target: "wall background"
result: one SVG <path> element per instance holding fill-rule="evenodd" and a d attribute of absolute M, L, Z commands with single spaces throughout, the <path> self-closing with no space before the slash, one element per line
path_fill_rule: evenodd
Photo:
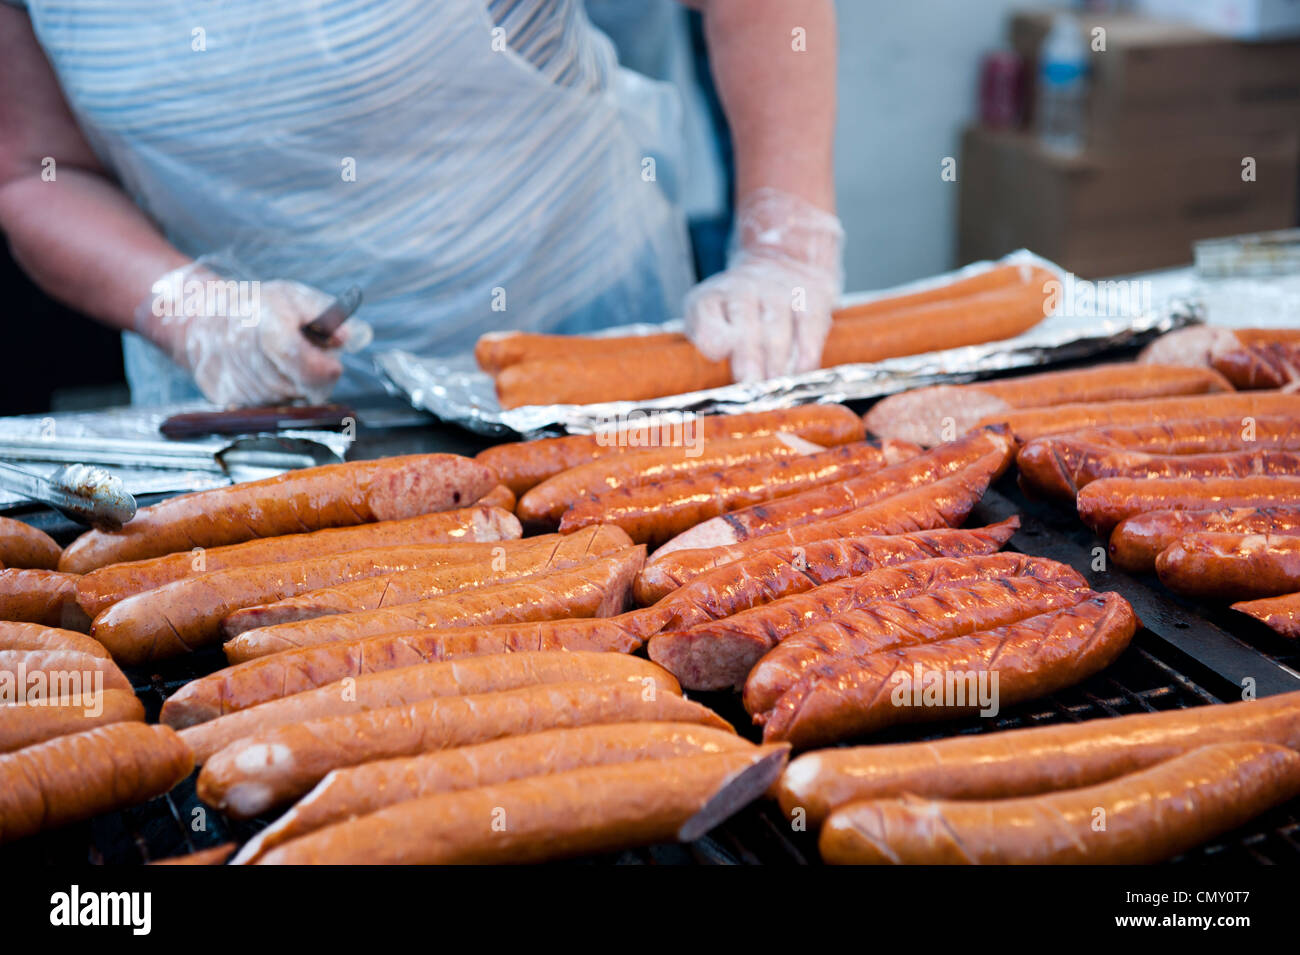
<path fill-rule="evenodd" d="M 902 0 L 836 0 L 839 21 L 838 112 L 836 171 L 839 211 L 847 232 L 846 289 L 852 291 L 882 288 L 955 267 L 957 183 L 940 180 L 941 158 L 957 155 L 961 128 L 976 116 L 979 61 L 985 52 L 1004 46 L 1007 14 L 1016 8 L 1068 6 L 1060 0 Z"/>

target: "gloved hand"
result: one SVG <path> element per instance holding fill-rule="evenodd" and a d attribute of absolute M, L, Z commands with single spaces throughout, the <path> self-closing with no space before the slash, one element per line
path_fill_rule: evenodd
<path fill-rule="evenodd" d="M 728 268 L 694 287 L 685 300 L 685 332 L 701 352 L 712 361 L 730 357 L 732 373 L 737 381 L 751 381 L 812 370 L 819 366 L 822 348 L 830 328 L 831 312 L 843 289 L 842 253 L 843 231 L 838 218 L 795 196 L 766 187 L 747 195 L 740 203 Z"/>
<path fill-rule="evenodd" d="M 312 287 L 294 281 L 276 280 L 238 285 L 233 281 L 196 262 L 168 273 L 154 283 L 151 295 L 136 310 L 136 330 L 166 351 L 175 362 L 189 371 L 206 398 L 221 406 L 271 405 L 302 397 L 317 403 L 324 401 L 343 371 L 337 352 L 347 341 L 347 325 L 335 332 L 329 348 L 320 348 L 306 339 L 299 331 L 328 305 L 332 297 Z"/>

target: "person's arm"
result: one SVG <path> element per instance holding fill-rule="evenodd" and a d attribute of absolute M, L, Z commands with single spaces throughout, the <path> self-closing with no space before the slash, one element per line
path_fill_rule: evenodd
<path fill-rule="evenodd" d="M 327 305 L 330 297 L 298 282 L 260 282 L 252 314 L 209 314 L 203 311 L 211 297 L 201 291 L 197 308 L 174 300 L 175 289 L 188 297 L 192 282 L 225 281 L 173 247 L 104 170 L 80 131 L 25 13 L 0 5 L 0 226 L 19 265 L 47 294 L 112 327 L 139 332 L 191 372 L 205 396 L 222 405 L 272 403 L 302 396 L 321 401 L 343 372 L 334 351 L 314 347 L 298 331 Z"/>
<path fill-rule="evenodd" d="M 736 190 L 738 200 L 764 186 L 800 197 L 829 212 L 835 211 L 832 153 L 836 107 L 836 22 L 832 0 L 688 0 L 688 5 L 701 9 L 712 70 L 732 135 L 736 167 Z M 803 50 L 796 50 L 795 30 L 801 31 Z"/>
<path fill-rule="evenodd" d="M 842 228 L 834 213 L 833 154 L 836 66 L 836 29 L 832 0 L 686 0 L 702 11 L 712 69 L 733 139 L 736 168 L 736 233 L 727 269 L 694 288 L 683 305 L 687 334 L 709 359 L 729 358 L 736 380 L 753 380 L 817 368 L 831 321 L 831 311 L 842 290 Z"/>
<path fill-rule="evenodd" d="M 186 263 L 189 259 L 172 247 L 104 171 L 77 126 L 49 64 L 37 42 L 25 12 L 0 5 L 0 226 L 19 265 L 47 294 L 92 317 L 119 329 L 134 329 L 134 309 L 147 297 L 156 278 Z M 42 179 L 46 158 L 53 159 L 53 182 Z"/>

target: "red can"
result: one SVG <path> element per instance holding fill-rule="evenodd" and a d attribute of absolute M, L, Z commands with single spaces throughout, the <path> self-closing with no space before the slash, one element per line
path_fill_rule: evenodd
<path fill-rule="evenodd" d="M 1018 128 L 1024 119 L 1027 96 L 1025 63 L 1017 54 L 1007 51 L 997 51 L 984 56 L 981 67 L 979 98 L 981 123 L 987 127 L 1005 129 Z"/>

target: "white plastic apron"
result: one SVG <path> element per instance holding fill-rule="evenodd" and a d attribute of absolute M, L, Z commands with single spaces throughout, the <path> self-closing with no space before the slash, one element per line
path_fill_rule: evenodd
<path fill-rule="evenodd" d="M 491 328 L 580 331 L 611 324 L 673 317 L 692 278 L 683 221 L 655 179 L 646 179 L 646 156 L 671 165 L 679 115 L 673 89 L 618 68 L 609 40 L 589 25 L 578 0 L 536 0 L 540 9 L 579 44 L 592 84 L 556 85 L 501 40 L 482 0 L 208 0 L 29 0 L 32 22 L 86 136 L 132 197 L 180 250 L 191 256 L 218 253 L 240 264 L 252 278 L 292 278 L 332 292 L 357 283 L 366 295 L 361 314 L 377 331 L 373 349 L 401 348 L 424 354 L 468 349 L 480 333 Z M 195 395 L 191 383 L 154 348 L 127 334 L 127 363 L 135 400 L 151 403 Z M 375 389 L 365 355 L 353 357 L 340 392 Z"/>

